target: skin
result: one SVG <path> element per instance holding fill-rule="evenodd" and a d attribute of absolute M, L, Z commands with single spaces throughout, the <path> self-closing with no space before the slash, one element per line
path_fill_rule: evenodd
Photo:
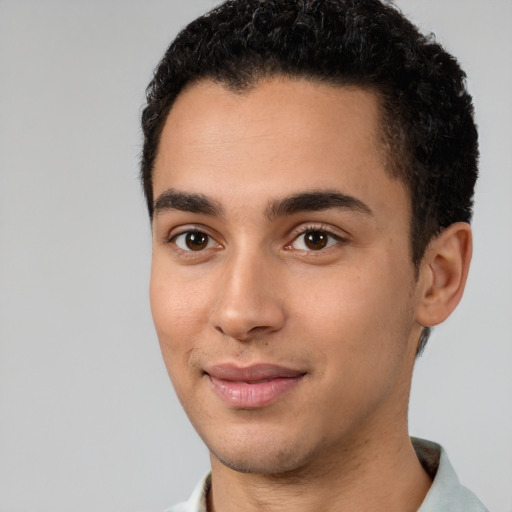
<path fill-rule="evenodd" d="M 164 360 L 180 402 L 211 453 L 212 483 L 208 509 L 222 512 L 260 510 L 418 510 L 431 482 L 415 456 L 407 431 L 407 407 L 413 368 L 421 327 L 442 322 L 460 300 L 472 251 L 469 226 L 454 224 L 430 245 L 417 275 L 410 258 L 410 199 L 405 186 L 386 172 L 386 157 L 379 141 L 379 104 L 373 93 L 359 89 L 315 84 L 305 80 L 278 78 L 263 81 L 241 95 L 209 81 L 191 86 L 180 94 L 165 123 L 154 171 L 155 215 L 153 221 L 153 254 L 150 293 L 153 316 Z M 245 367 L 260 363 L 274 364 L 302 372 L 297 384 L 268 405 L 254 408 L 234 407 L 219 397 L 206 370 L 217 363 Z M 357 202 L 320 210 L 297 209 L 291 212 L 282 207 L 284 198 L 327 191 L 348 196 Z M 190 231 L 200 231 L 206 245 L 192 251 L 187 244 Z M 306 243 L 312 231 L 328 242 L 321 250 Z M 190 195 L 206 200 L 208 208 L 184 201 Z"/>

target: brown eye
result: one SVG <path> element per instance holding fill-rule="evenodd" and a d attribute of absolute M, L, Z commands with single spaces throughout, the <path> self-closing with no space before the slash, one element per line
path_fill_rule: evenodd
<path fill-rule="evenodd" d="M 310 231 L 304 234 L 304 242 L 305 246 L 312 250 L 320 250 L 326 247 L 329 240 L 329 236 L 327 233 L 320 231 Z"/>
<path fill-rule="evenodd" d="M 200 231 L 189 231 L 176 236 L 173 240 L 177 247 L 185 251 L 192 251 L 196 252 L 213 247 L 215 243 L 211 237 L 205 233 Z"/>
<path fill-rule="evenodd" d="M 187 246 L 190 250 L 196 251 L 204 249 L 208 244 L 208 237 L 205 233 L 199 232 L 190 232 L 186 234 L 185 242 Z"/>
<path fill-rule="evenodd" d="M 294 241 L 290 244 L 289 249 L 293 249 L 303 251 L 320 251 L 339 244 L 342 240 L 341 238 L 325 230 L 317 229 L 310 229 L 297 236 Z"/>

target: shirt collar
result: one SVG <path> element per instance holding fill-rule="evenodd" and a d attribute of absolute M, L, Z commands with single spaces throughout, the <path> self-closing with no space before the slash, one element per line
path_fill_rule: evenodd
<path fill-rule="evenodd" d="M 472 492 L 461 484 L 450 462 L 444 449 L 436 443 L 416 438 L 411 438 L 415 450 L 419 460 L 427 473 L 433 478 L 433 482 L 418 512 L 438 512 L 442 510 L 448 510 L 451 512 L 488 512 L 485 507 Z"/>

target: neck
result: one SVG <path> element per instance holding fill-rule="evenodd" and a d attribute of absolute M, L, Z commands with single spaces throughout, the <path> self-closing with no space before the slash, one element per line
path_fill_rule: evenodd
<path fill-rule="evenodd" d="M 282 512 L 292 510 L 303 512 L 317 512 L 321 510 L 331 510 L 357 512 L 380 510 L 393 510 L 397 512 L 416 511 L 420 506 L 430 486 L 431 482 L 418 460 L 406 431 L 390 439 L 383 436 L 377 443 L 368 440 L 361 445 L 341 450 L 334 450 L 317 459 L 316 463 L 283 475 L 267 475 L 239 473 L 228 468 L 212 455 L 212 485 L 208 501 L 208 512 Z"/>

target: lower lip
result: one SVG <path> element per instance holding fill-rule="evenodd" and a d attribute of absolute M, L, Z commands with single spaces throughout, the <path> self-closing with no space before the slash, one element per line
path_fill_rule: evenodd
<path fill-rule="evenodd" d="M 253 383 L 229 381 L 208 376 L 215 392 L 225 403 L 234 408 L 241 409 L 255 409 L 264 407 L 274 402 L 279 398 L 294 388 L 301 380 L 303 377 L 302 375 L 295 377 L 289 377 L 277 378 L 262 382 Z"/>

